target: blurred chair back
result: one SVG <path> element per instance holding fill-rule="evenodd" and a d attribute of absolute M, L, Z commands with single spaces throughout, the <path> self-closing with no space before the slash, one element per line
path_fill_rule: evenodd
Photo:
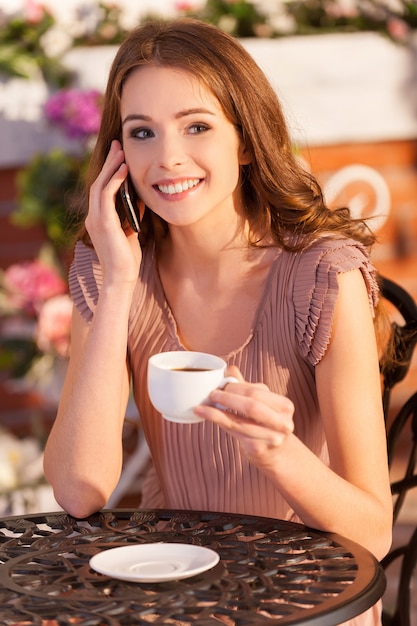
<path fill-rule="evenodd" d="M 402 508 L 410 489 L 417 488 L 417 390 L 398 408 L 393 407 L 393 388 L 403 380 L 409 371 L 417 342 L 417 305 L 408 292 L 396 283 L 382 276 L 381 281 L 382 297 L 389 302 L 393 316 L 390 323 L 392 354 L 393 358 L 385 362 L 381 362 L 384 413 L 387 427 L 387 438 L 388 456 L 392 478 L 391 487 L 394 503 L 394 531 Z M 398 585 L 394 605 L 389 607 L 384 604 L 383 619 L 384 626 L 411 626 L 411 615 L 412 589 L 417 560 L 417 508 L 416 510 L 415 528 L 411 528 L 411 536 L 406 538 L 402 545 L 393 547 L 382 563 L 385 569 L 395 563 L 399 566 Z M 400 478 L 394 474 L 401 468 Z"/>

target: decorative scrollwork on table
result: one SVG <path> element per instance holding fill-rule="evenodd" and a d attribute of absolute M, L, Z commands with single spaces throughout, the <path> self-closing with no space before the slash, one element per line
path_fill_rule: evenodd
<path fill-rule="evenodd" d="M 162 624 L 197 624 L 201 626 L 267 624 L 290 624 L 313 615 L 322 616 L 339 605 L 344 607 L 354 595 L 359 575 L 357 555 L 333 538 L 297 525 L 270 519 L 215 513 L 155 511 L 102 511 L 86 520 L 77 520 L 63 513 L 0 519 L 0 622 L 14 626 L 55 624 L 60 626 L 77 623 L 86 626 L 98 626 Z M 113 547 L 162 541 L 208 546 L 218 552 L 221 560 L 213 569 L 187 579 L 160 583 L 134 583 L 113 579 L 93 571 L 89 566 L 89 559 L 98 552 Z M 319 624 L 327 624 L 321 616 Z"/>

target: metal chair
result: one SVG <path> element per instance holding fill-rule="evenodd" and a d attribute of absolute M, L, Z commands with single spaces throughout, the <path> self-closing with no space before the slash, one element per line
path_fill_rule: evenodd
<path fill-rule="evenodd" d="M 383 386 L 383 401 L 387 432 L 388 457 L 391 470 L 396 456 L 404 457 L 403 442 L 407 441 L 408 448 L 405 467 L 401 479 L 392 479 L 391 488 L 394 500 L 394 528 L 407 495 L 412 488 L 417 488 L 417 391 L 395 412 L 392 406 L 392 389 L 404 379 L 410 368 L 412 358 L 417 342 L 417 305 L 408 292 L 393 281 L 382 276 L 381 281 L 381 290 L 383 298 L 390 302 L 396 312 L 402 318 L 402 324 L 396 316 L 391 322 L 391 335 L 389 341 L 392 341 L 394 359 L 386 362 L 381 361 L 381 371 Z M 399 576 L 394 607 L 383 606 L 383 626 L 410 626 L 411 594 L 417 563 L 417 524 L 410 538 L 405 540 L 403 545 L 392 548 L 388 555 L 381 561 L 385 570 L 394 563 L 399 563 Z"/>

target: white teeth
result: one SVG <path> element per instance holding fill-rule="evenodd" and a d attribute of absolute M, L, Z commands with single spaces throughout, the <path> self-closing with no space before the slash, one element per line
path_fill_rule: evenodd
<path fill-rule="evenodd" d="M 171 195 L 185 191 L 192 188 L 197 185 L 200 181 L 200 179 L 189 179 L 184 181 L 173 184 L 165 185 L 158 185 L 158 189 L 163 193 Z"/>

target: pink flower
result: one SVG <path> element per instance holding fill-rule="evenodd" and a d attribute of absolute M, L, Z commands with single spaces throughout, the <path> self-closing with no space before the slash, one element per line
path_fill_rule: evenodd
<path fill-rule="evenodd" d="M 67 284 L 54 268 L 47 265 L 38 260 L 10 265 L 4 272 L 4 285 L 10 302 L 16 307 L 26 311 L 33 315 L 45 301 L 54 296 L 67 293 Z"/>
<path fill-rule="evenodd" d="M 408 37 L 410 30 L 408 26 L 405 21 L 397 18 L 389 18 L 387 22 L 387 29 L 390 36 L 399 41 L 405 41 Z"/>
<path fill-rule="evenodd" d="M 69 356 L 71 322 L 72 312 L 72 300 L 68 294 L 56 296 L 43 303 L 39 313 L 36 337 L 37 344 L 39 349 L 44 352 L 53 352 L 57 355 L 63 358 Z"/>
<path fill-rule="evenodd" d="M 55 93 L 46 103 L 44 109 L 47 119 L 61 128 L 69 138 L 87 138 L 96 134 L 99 129 L 101 118 L 101 95 L 99 91 L 95 90 L 85 90 L 75 89 L 63 89 Z"/>
<path fill-rule="evenodd" d="M 25 14 L 26 18 L 29 23 L 36 24 L 42 21 L 45 11 L 44 7 L 35 0 L 26 0 L 24 10 L 25 8 Z"/>
<path fill-rule="evenodd" d="M 182 1 L 177 1 L 175 4 L 175 10 L 180 13 L 185 13 L 190 12 L 193 10 L 193 6 L 192 2 Z"/>
<path fill-rule="evenodd" d="M 359 14 L 358 8 L 355 3 L 350 0 L 345 0 L 339 4 L 338 2 L 332 3 L 325 5 L 325 13 L 330 17 L 336 19 L 344 18 L 348 20 L 358 18 Z"/>

